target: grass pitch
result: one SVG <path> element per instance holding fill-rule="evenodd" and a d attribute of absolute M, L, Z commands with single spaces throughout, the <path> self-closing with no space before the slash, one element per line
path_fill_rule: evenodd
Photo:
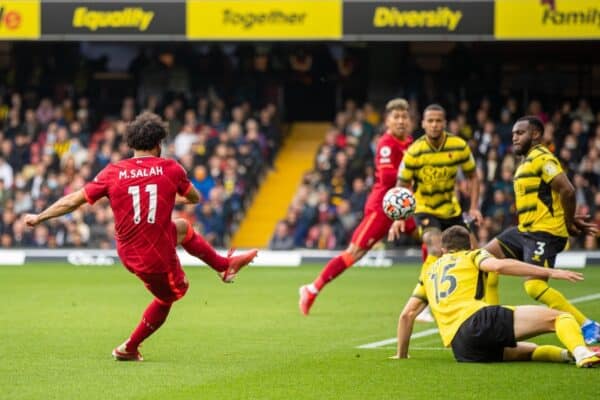
<path fill-rule="evenodd" d="M 465 399 L 592 398 L 597 396 L 600 385 L 600 370 L 577 370 L 573 365 L 533 363 L 489 364 L 457 364 L 450 351 L 443 349 L 438 334 L 413 339 L 410 360 L 389 360 L 395 345 L 374 349 L 356 349 L 361 345 L 394 337 L 398 314 L 416 282 L 418 266 L 383 269 L 353 268 L 324 290 L 308 318 L 299 315 L 297 304 L 297 288 L 313 279 L 321 266 L 294 268 L 251 268 L 243 272 L 235 284 L 225 285 L 207 268 L 186 269 L 191 285 L 188 295 L 174 306 L 166 324 L 142 346 L 145 361 L 141 363 L 119 363 L 112 360 L 109 352 L 129 335 L 151 297 L 139 281 L 121 267 L 77 267 L 57 264 L 37 265 L 30 264 L 20 267 L 0 267 L 0 399 L 321 399 L 397 399 L 458 398 Z M 578 284 L 553 282 L 569 299 L 600 293 L 600 268 L 586 268 L 586 281 Z M 528 304 L 532 302 L 523 291 L 520 278 L 501 278 L 501 299 L 504 304 Z M 583 301 L 577 305 L 592 317 L 600 320 L 600 299 Z M 558 343 L 552 334 L 533 340 L 540 343 Z M 416 332 L 433 328 L 434 324 L 417 324 Z"/>

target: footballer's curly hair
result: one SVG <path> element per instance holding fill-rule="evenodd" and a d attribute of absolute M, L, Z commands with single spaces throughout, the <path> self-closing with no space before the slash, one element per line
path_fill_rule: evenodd
<path fill-rule="evenodd" d="M 168 128 L 165 122 L 156 114 L 149 112 L 143 112 L 133 121 L 128 124 L 126 131 L 126 141 L 129 147 L 135 150 L 149 150 L 153 149 L 160 144 L 163 139 L 168 135 Z"/>

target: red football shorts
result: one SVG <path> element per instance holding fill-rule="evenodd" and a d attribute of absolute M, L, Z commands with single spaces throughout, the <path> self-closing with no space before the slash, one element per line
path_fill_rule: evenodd
<path fill-rule="evenodd" d="M 189 283 L 183 270 L 179 263 L 171 268 L 166 272 L 153 273 L 137 272 L 135 273 L 144 283 L 147 289 L 157 298 L 165 303 L 171 304 L 183 297 L 186 293 L 189 287 Z"/>
<path fill-rule="evenodd" d="M 385 215 L 382 209 L 378 209 L 368 212 L 354 231 L 350 242 L 363 249 L 367 250 L 380 240 L 387 237 L 388 232 L 393 222 L 390 218 Z M 417 228 L 413 217 L 411 217 L 406 220 L 404 233 L 409 235 Z"/>

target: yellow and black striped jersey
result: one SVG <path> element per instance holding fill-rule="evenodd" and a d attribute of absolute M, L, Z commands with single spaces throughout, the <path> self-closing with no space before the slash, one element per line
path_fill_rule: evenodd
<path fill-rule="evenodd" d="M 427 213 L 445 219 L 459 216 L 462 211 L 455 193 L 456 175 L 460 166 L 465 174 L 474 173 L 476 166 L 472 153 L 466 142 L 461 138 L 445 133 L 445 140 L 439 149 L 434 148 L 424 136 L 415 141 L 406 151 L 398 172 L 398 178 L 407 183 L 415 183 L 414 189 L 416 202 L 415 213 Z"/>
<path fill-rule="evenodd" d="M 413 297 L 427 299 L 441 335 L 444 346 L 449 346 L 457 331 L 465 320 L 481 308 L 488 306 L 484 301 L 487 273 L 479 269 L 481 262 L 486 259 L 492 257 L 484 248 L 472 251 L 462 251 L 445 254 L 428 268 L 423 270 L 418 284 L 413 293 Z"/>
<path fill-rule="evenodd" d="M 419 279 L 417 284 L 414 290 L 413 289 L 412 297 L 416 297 L 426 302 L 427 302 L 426 293 L 425 295 L 422 278 L 431 265 L 440 258 L 431 254 L 428 254 L 427 258 L 423 263 L 419 275 Z"/>
<path fill-rule="evenodd" d="M 551 183 L 554 178 L 563 172 L 560 162 L 546 147 L 540 144 L 531 148 L 515 172 L 514 183 L 516 206 L 520 231 L 537 232 L 542 231 L 561 237 L 569 237 L 564 217 L 564 210 L 558 193 L 551 190 Z"/>

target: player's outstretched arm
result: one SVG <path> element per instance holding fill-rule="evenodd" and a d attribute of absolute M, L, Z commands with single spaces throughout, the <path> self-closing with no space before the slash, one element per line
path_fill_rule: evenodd
<path fill-rule="evenodd" d="M 557 269 L 545 268 L 540 267 L 517 260 L 511 259 L 498 259 L 491 257 L 482 261 L 480 265 L 480 269 L 487 272 L 495 272 L 503 275 L 507 275 L 542 278 L 546 279 L 550 278 L 563 280 L 567 280 L 571 282 L 575 282 L 583 280 L 583 274 L 577 272 Z"/>
<path fill-rule="evenodd" d="M 185 196 L 185 198 L 189 203 L 193 204 L 197 204 L 200 200 L 201 197 L 199 193 L 196 188 L 192 186 L 188 192 Z"/>
<path fill-rule="evenodd" d="M 585 216 L 576 215 L 576 204 L 575 189 L 564 172 L 556 176 L 551 183 L 551 189 L 559 194 L 561 203 L 563 207 L 565 215 L 565 221 L 569 234 L 573 236 L 576 236 L 582 233 L 589 235 L 596 235 L 598 232 L 598 228 L 594 223 L 586 222 L 585 220 Z"/>
<path fill-rule="evenodd" d="M 560 173 L 551 181 L 551 189 L 559 194 L 561 204 L 564 210 L 565 222 L 570 235 L 579 235 L 580 231 L 574 223 L 576 204 L 575 190 L 565 173 Z"/>
<path fill-rule="evenodd" d="M 24 222 L 29 226 L 33 227 L 46 220 L 67 214 L 75 210 L 87 201 L 83 189 L 79 190 L 61 198 L 39 214 L 26 214 L 24 217 Z"/>
<path fill-rule="evenodd" d="M 396 355 L 390 358 L 399 359 L 408 358 L 408 350 L 415 319 L 426 306 L 426 302 L 419 298 L 412 296 L 408 301 L 405 306 L 399 317 L 397 332 L 397 351 Z"/>
<path fill-rule="evenodd" d="M 479 209 L 479 193 L 481 184 L 479 177 L 475 169 L 468 178 L 469 179 L 470 197 L 470 208 L 468 214 L 473 218 L 477 225 L 481 225 L 483 222 L 483 217 Z"/>

